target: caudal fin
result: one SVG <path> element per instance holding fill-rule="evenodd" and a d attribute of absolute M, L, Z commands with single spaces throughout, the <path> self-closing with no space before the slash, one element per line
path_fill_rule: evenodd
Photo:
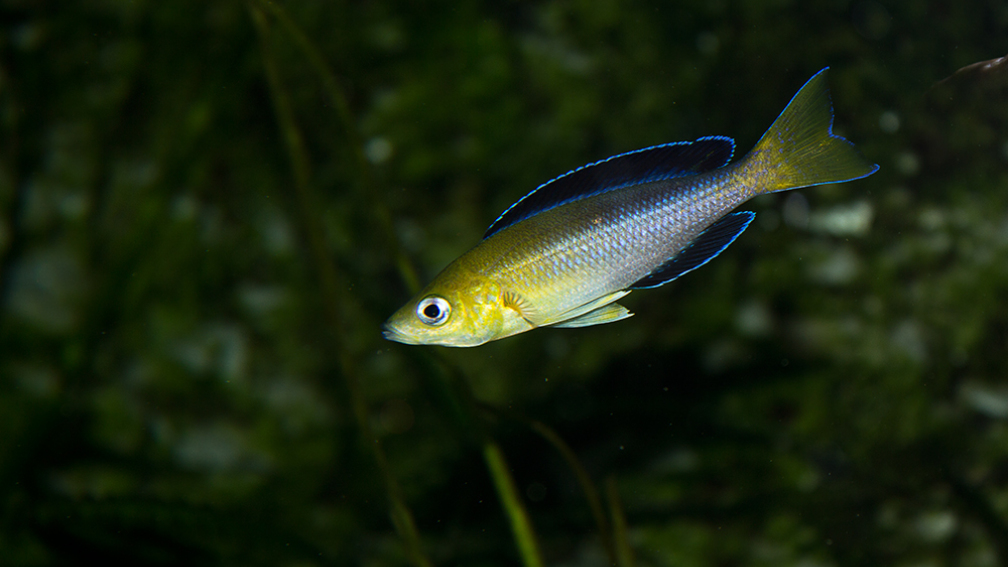
<path fill-rule="evenodd" d="M 833 112 L 826 81 L 827 67 L 816 74 L 802 87 L 752 150 L 749 159 L 752 173 L 763 182 L 757 188 L 757 193 L 768 193 L 827 183 L 837 183 L 866 177 L 878 170 L 878 166 L 865 160 L 851 142 L 832 133 Z"/>

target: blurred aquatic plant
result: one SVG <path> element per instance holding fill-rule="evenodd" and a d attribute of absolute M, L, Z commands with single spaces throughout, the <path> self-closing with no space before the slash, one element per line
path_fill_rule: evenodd
<path fill-rule="evenodd" d="M 345 304 L 347 300 L 341 292 L 346 286 L 330 260 L 328 251 L 317 215 L 311 180 L 310 166 L 304 141 L 296 123 L 287 93 L 275 62 L 271 46 L 272 39 L 270 25 L 260 7 L 269 6 L 280 18 L 312 59 L 341 112 L 349 137 L 353 131 L 346 114 L 346 106 L 336 84 L 315 51 L 281 9 L 266 2 L 250 3 L 250 12 L 258 30 L 263 50 L 263 60 L 279 125 L 288 149 L 293 174 L 297 205 L 301 215 L 301 220 L 315 263 L 316 272 L 321 282 L 321 291 L 335 351 L 361 436 L 362 446 L 370 448 L 385 485 L 390 504 L 390 514 L 395 527 L 405 541 L 407 553 L 413 563 L 419 567 L 432 565 L 423 549 L 412 513 L 406 503 L 399 485 L 390 469 L 379 439 L 373 433 L 368 409 L 358 387 L 359 376 L 354 354 L 349 349 L 344 331 L 347 325 Z M 364 159 L 357 159 L 358 166 L 366 170 Z"/>
<path fill-rule="evenodd" d="M 256 2 L 249 6 L 259 31 L 264 51 L 264 65 L 268 75 L 280 126 L 286 140 L 294 173 L 297 198 L 322 280 L 323 295 L 331 301 L 342 301 L 337 275 L 329 261 L 313 212 L 308 159 L 302 138 L 295 123 L 288 99 L 269 48 L 270 28 L 260 7 L 268 8 L 283 24 L 304 50 L 325 82 L 329 94 L 335 101 L 352 147 L 357 148 L 356 161 L 366 179 L 371 177 L 341 92 L 317 51 L 281 8 L 267 2 Z M 367 410 L 356 385 L 356 372 L 340 339 L 335 346 L 340 355 L 343 376 L 346 380 L 365 445 L 373 448 L 376 461 L 385 479 L 394 524 L 404 539 L 413 562 L 418 565 L 429 565 L 430 561 L 425 556 L 415 522 L 381 448 L 379 440 L 372 434 Z M 543 562 L 532 526 L 500 446 L 485 434 L 480 442 L 490 475 L 493 480 L 503 508 L 510 521 L 523 563 L 529 567 L 542 566 Z M 418 282 L 406 259 L 400 259 L 399 266 L 409 289 L 416 289 Z M 338 305 L 330 304 L 328 311 L 330 322 L 336 329 L 343 328 Z M 370 181 L 366 185 L 370 193 L 376 189 Z M 387 219 L 387 214 L 380 208 L 380 218 Z M 381 225 L 389 232 L 391 227 L 386 223 Z"/>

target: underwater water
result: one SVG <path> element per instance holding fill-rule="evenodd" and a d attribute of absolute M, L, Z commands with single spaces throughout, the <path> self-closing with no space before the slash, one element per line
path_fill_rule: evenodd
<path fill-rule="evenodd" d="M 37 566 L 119 562 L 133 565 L 396 566 L 458 565 L 681 566 L 1008 566 L 1008 61 L 1008 4 L 998 1 L 759 1 L 463 3 L 86 0 L 71 3 L 7 0 L 0 5 L 0 539 L 0 565 Z M 804 82 L 828 65 L 836 131 L 881 169 L 866 179 L 761 196 L 742 207 L 757 214 L 750 227 L 714 261 L 658 289 L 637 291 L 622 300 L 634 318 L 580 329 L 538 329 L 469 349 L 403 345 L 383 339 L 381 323 L 451 261 L 476 244 L 499 214 L 535 187 L 576 167 L 638 148 L 717 135 L 735 138 L 737 159 L 752 147 Z"/>

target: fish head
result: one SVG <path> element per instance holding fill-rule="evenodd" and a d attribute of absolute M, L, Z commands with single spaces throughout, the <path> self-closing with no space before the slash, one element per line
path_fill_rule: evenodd
<path fill-rule="evenodd" d="M 397 311 L 385 322 L 383 335 L 387 339 L 407 344 L 421 344 L 463 347 L 477 346 L 501 336 L 508 310 L 503 305 L 500 286 L 489 279 L 471 276 L 466 277 L 448 273 L 436 280 Z"/>

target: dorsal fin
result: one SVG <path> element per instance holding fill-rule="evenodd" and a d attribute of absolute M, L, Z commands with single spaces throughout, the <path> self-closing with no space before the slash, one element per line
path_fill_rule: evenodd
<path fill-rule="evenodd" d="M 692 142 L 679 142 L 660 145 L 621 154 L 580 167 L 541 185 L 506 210 L 489 226 L 484 239 L 505 228 L 539 213 L 567 203 L 627 186 L 701 173 L 725 166 L 730 160 L 734 151 L 734 142 L 731 138 L 715 136 L 702 138 Z"/>
<path fill-rule="evenodd" d="M 710 226 L 699 235 L 681 252 L 632 285 L 629 289 L 638 289 L 658 287 L 704 265 L 723 251 L 746 229 L 755 216 L 753 212 L 744 211 L 727 215 Z"/>

